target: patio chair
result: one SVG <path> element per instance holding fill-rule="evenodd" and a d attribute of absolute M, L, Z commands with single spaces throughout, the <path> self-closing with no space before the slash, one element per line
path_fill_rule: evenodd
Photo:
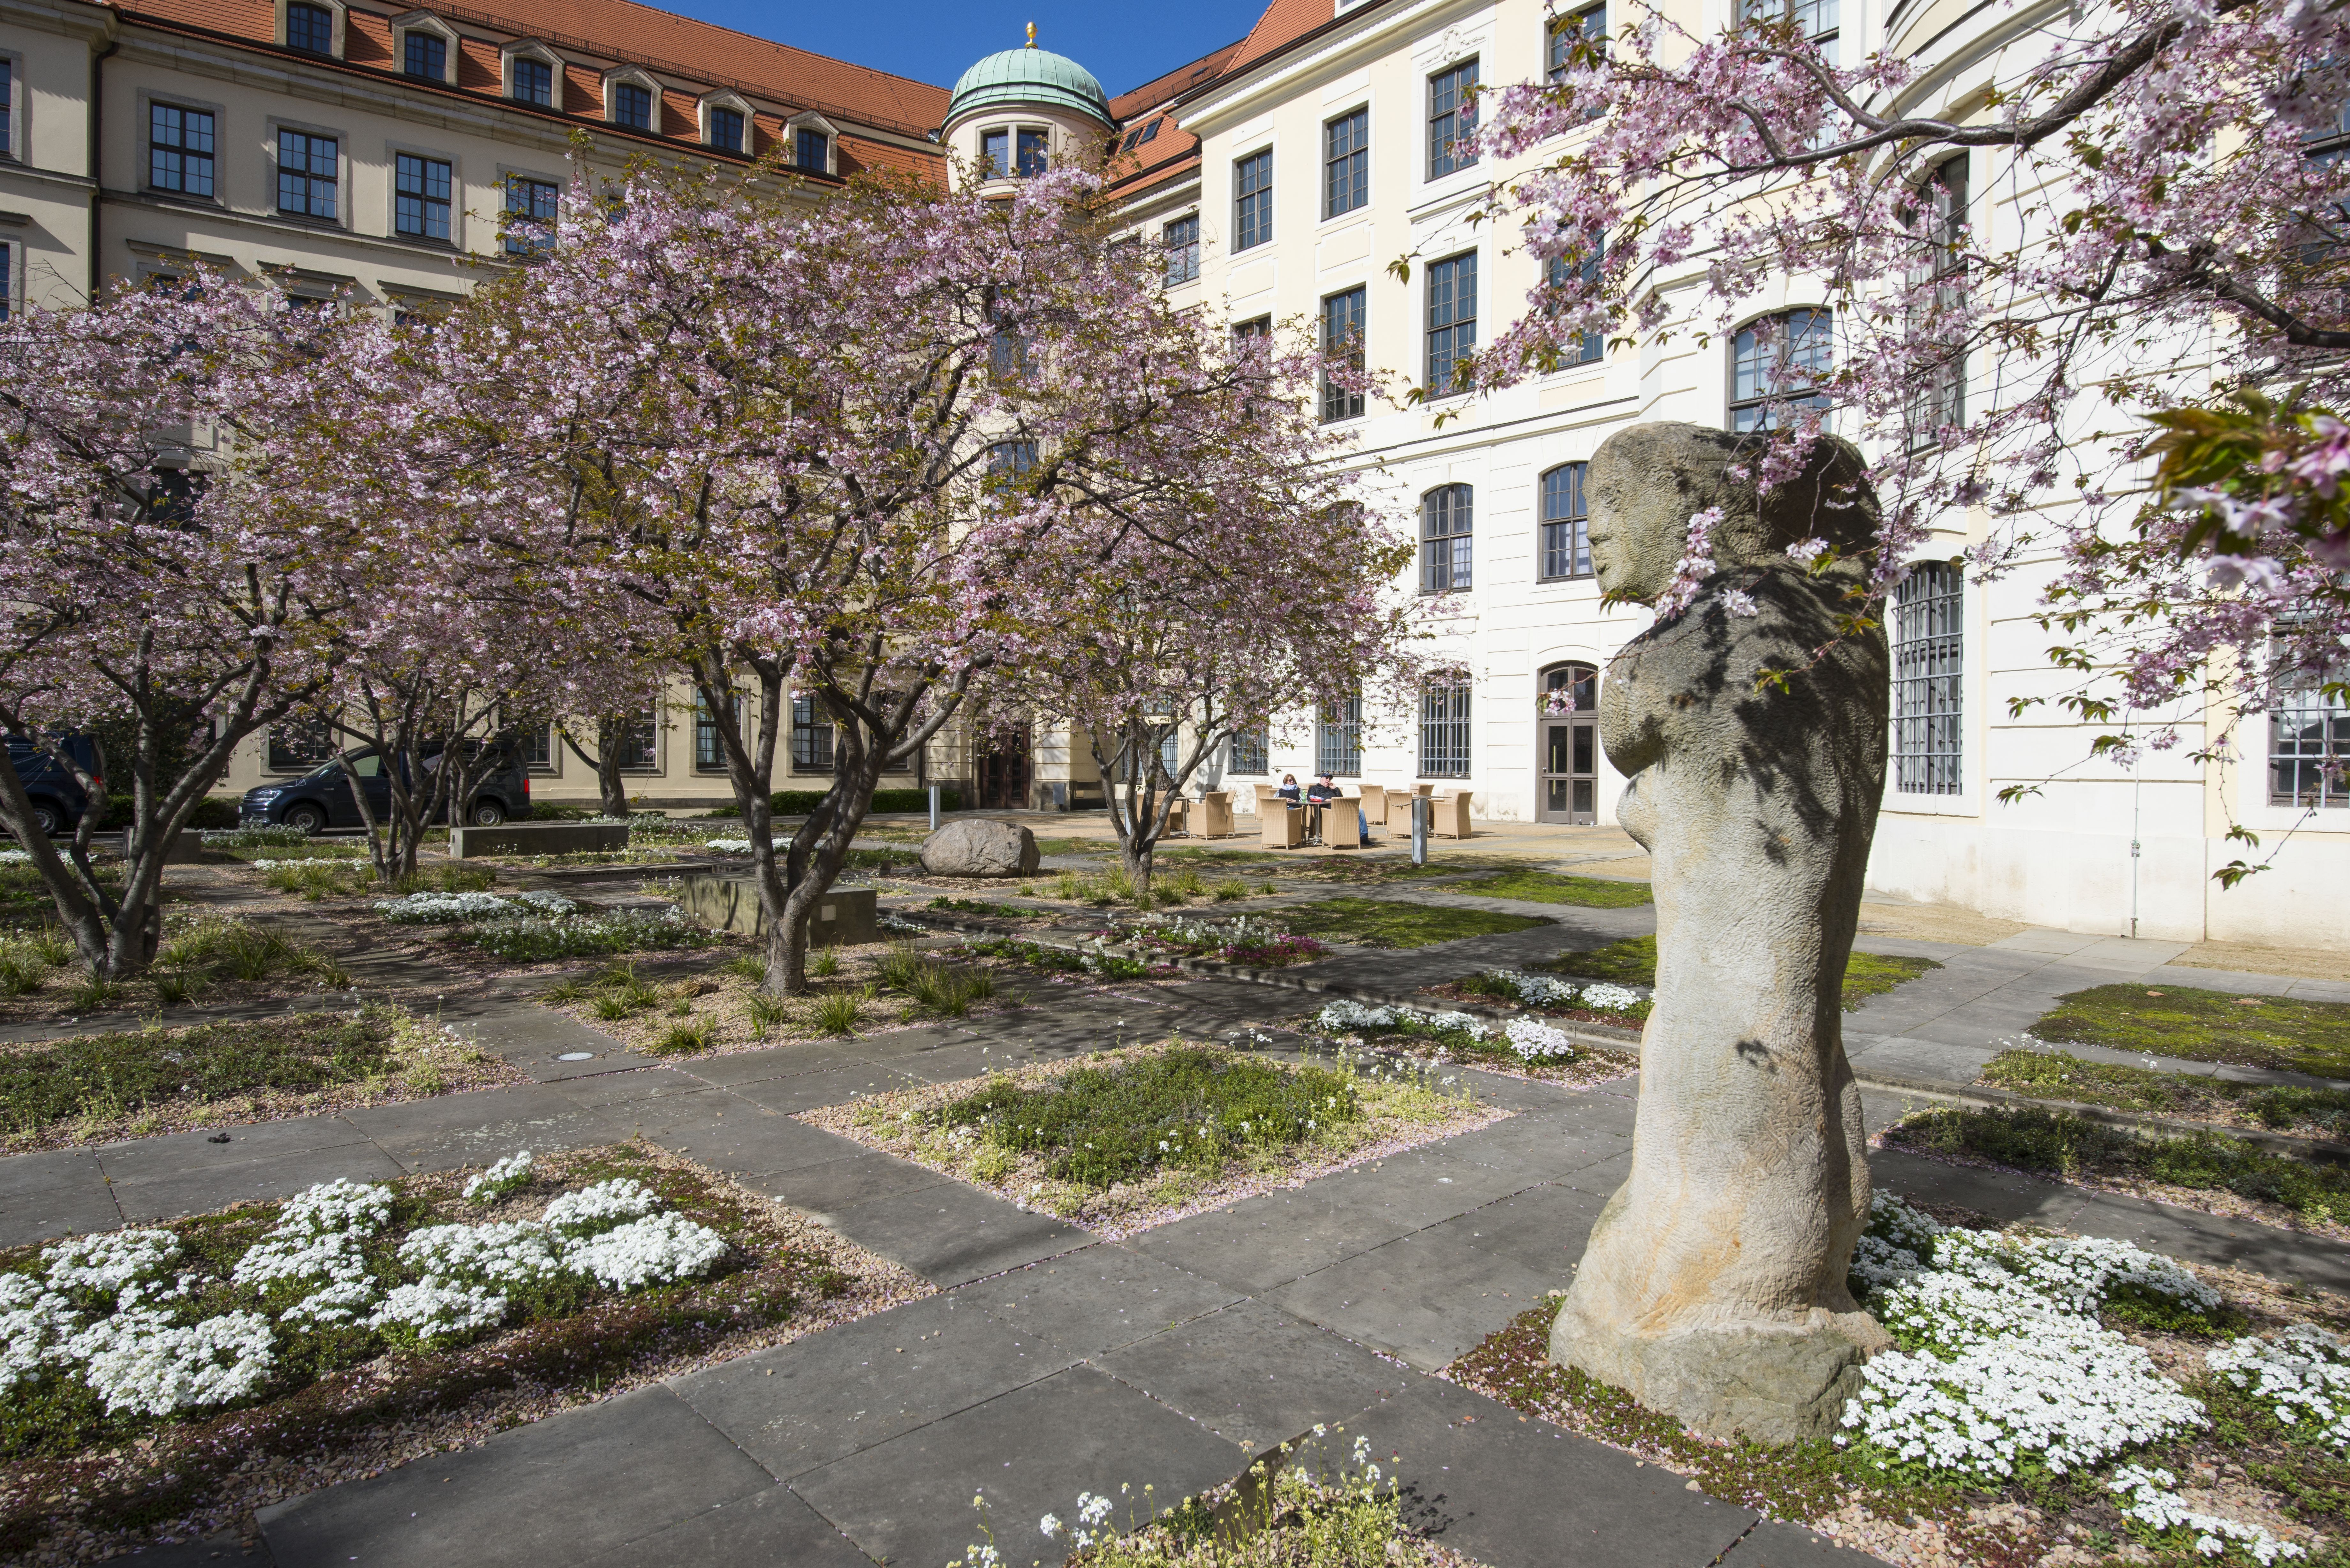
<path fill-rule="evenodd" d="M 1261 840 L 1268 847 L 1285 848 L 1297 846 L 1304 842 L 1305 811 L 1276 797 L 1260 800 Z"/>
<path fill-rule="evenodd" d="M 1197 819 L 1194 829 L 1201 837 L 1212 839 L 1235 835 L 1229 791 L 1214 790 L 1205 792 L 1197 808 Z"/>
<path fill-rule="evenodd" d="M 1388 826 L 1387 812 L 1388 794 L 1386 786 L 1371 784 L 1365 784 L 1360 786 L 1361 810 L 1365 823 L 1371 826 L 1383 828 Z"/>
<path fill-rule="evenodd" d="M 1435 800 L 1431 832 L 1464 841 L 1472 836 L 1470 815 L 1472 792 L 1461 791 L 1439 797 Z"/>

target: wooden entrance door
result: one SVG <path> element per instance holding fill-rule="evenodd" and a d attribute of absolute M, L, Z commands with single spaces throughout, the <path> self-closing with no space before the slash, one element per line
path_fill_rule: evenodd
<path fill-rule="evenodd" d="M 976 761 L 977 809 L 1016 810 L 1028 808 L 1031 774 L 1031 746 L 1028 732 L 1024 730 L 1009 737 L 998 736 L 984 743 Z"/>
<path fill-rule="evenodd" d="M 1596 823 L 1598 748 L 1596 720 L 1576 720 L 1544 722 L 1539 819 L 1547 822 L 1584 825 Z"/>

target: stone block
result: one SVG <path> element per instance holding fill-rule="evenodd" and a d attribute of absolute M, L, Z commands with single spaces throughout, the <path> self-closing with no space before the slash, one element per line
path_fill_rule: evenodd
<path fill-rule="evenodd" d="M 1022 825 L 974 817 L 948 824 L 931 836 L 922 846 L 921 857 L 924 869 L 932 875 L 980 877 L 1015 877 L 1034 875 L 1040 863 L 1040 854 L 1031 831 Z"/>
<path fill-rule="evenodd" d="M 713 929 L 756 936 L 765 932 L 765 919 L 755 887 L 748 877 L 689 873 L 679 898 L 679 907 Z M 809 923 L 809 940 L 814 946 L 858 945 L 879 941 L 877 890 L 870 888 L 836 888 L 820 898 Z"/>
<path fill-rule="evenodd" d="M 493 827 L 462 826 L 450 830 L 449 856 L 455 859 L 495 856 L 531 856 L 591 852 L 617 852 L 628 849 L 629 830 L 627 825 L 571 822 L 513 822 Z"/>

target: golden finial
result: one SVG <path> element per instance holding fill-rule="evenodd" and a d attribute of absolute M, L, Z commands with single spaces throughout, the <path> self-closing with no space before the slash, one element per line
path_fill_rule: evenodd
<path fill-rule="evenodd" d="M 1032 49 L 1036 47 L 1036 25 L 1032 21 L 1026 24 L 1026 42 L 1025 47 Z"/>

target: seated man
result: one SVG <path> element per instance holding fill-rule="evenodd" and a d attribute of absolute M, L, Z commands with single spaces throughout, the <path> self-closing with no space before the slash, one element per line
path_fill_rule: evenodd
<path fill-rule="evenodd" d="M 1324 773 L 1316 776 L 1316 782 L 1308 787 L 1305 794 L 1305 802 L 1309 806 L 1308 836 L 1318 840 L 1322 836 L 1322 805 L 1339 797 L 1332 774 Z"/>

